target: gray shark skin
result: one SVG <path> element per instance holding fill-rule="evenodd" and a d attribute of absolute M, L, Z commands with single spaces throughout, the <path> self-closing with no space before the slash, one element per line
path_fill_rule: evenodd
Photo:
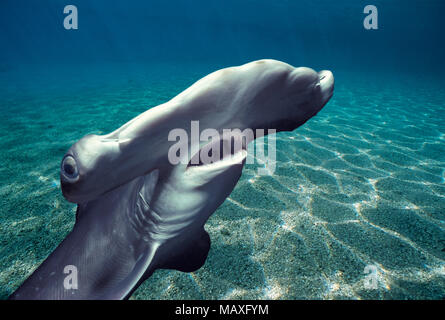
<path fill-rule="evenodd" d="M 229 195 L 240 178 L 247 154 L 246 145 L 213 163 L 196 165 L 184 164 L 171 165 L 168 159 L 168 151 L 174 142 L 168 141 L 168 133 L 175 128 L 185 129 L 190 134 L 190 121 L 199 120 L 201 130 L 212 128 L 220 132 L 224 129 L 274 129 L 278 131 L 292 131 L 318 113 L 333 95 L 334 79 L 330 71 L 316 72 L 308 68 L 295 68 L 285 63 L 273 60 L 260 60 L 236 67 L 219 70 L 203 78 L 168 102 L 146 111 L 110 134 L 86 136 L 73 145 L 62 160 L 60 177 L 63 194 L 67 200 L 78 204 L 75 226 L 72 231 L 56 249 L 12 295 L 9 299 L 126 299 L 157 269 L 174 269 L 185 272 L 192 272 L 204 265 L 210 246 L 210 239 L 204 228 L 206 221 Z M 78 289 L 65 289 L 64 282 L 67 276 L 63 270 L 69 264 L 78 269 Z M 201 146 L 189 141 L 190 150 L 200 150 Z M 223 137 L 219 142 L 232 144 Z M 187 163 L 193 157 L 187 156 Z M 233 139 L 243 139 L 235 135 Z"/>
<path fill-rule="evenodd" d="M 75 176 L 65 171 L 63 165 L 60 176 L 62 191 L 67 200 L 76 203 L 80 203 L 95 199 L 104 193 L 152 170 L 169 167 L 168 150 L 175 143 L 168 140 L 168 133 L 175 128 L 184 128 L 190 137 L 190 122 L 198 119 L 201 131 L 210 128 L 218 130 L 221 135 L 221 129 L 275 129 L 279 131 L 291 131 L 300 126 L 317 113 L 327 102 L 333 94 L 334 80 L 331 71 L 322 71 L 318 73 L 311 69 L 303 67 L 297 68 L 276 60 L 259 60 L 241 66 L 221 69 L 206 76 L 169 101 L 141 114 L 110 134 L 102 135 L 87 135 L 72 146 L 66 154 L 67 168 L 76 172 Z M 197 146 L 189 146 L 192 150 Z"/>
<path fill-rule="evenodd" d="M 179 164 L 167 172 L 153 171 L 109 192 L 97 199 L 78 206 L 75 225 L 72 231 L 56 249 L 9 299 L 127 299 L 135 289 L 157 269 L 164 268 L 190 272 L 197 270 L 203 265 L 210 247 L 210 239 L 204 228 L 205 222 L 230 193 L 241 175 L 247 152 L 241 148 L 232 156 L 210 164 L 198 166 L 191 166 Z M 78 270 L 78 289 L 66 290 L 64 286 L 64 280 L 67 275 L 63 271 L 66 265 L 74 265 Z"/>

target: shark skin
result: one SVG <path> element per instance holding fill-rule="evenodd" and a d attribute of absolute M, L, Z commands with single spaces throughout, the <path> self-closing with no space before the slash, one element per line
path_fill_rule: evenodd
<path fill-rule="evenodd" d="M 87 135 L 70 148 L 62 161 L 60 175 L 62 191 L 67 200 L 78 204 L 76 222 L 72 231 L 56 249 L 12 295 L 9 299 L 126 299 L 157 269 L 174 269 L 185 272 L 195 271 L 205 263 L 210 246 L 210 237 L 204 229 L 205 222 L 230 194 L 240 178 L 247 154 L 245 144 L 237 144 L 240 148 L 212 163 L 206 164 L 190 165 L 191 156 L 187 155 L 185 163 L 173 165 L 168 161 L 168 151 L 174 142 L 168 141 L 168 133 L 175 128 L 185 129 L 190 134 L 190 121 L 200 121 L 201 130 L 211 128 L 220 132 L 224 129 L 274 129 L 278 131 L 292 131 L 318 113 L 333 95 L 334 79 L 330 71 L 317 72 L 308 68 L 296 68 L 277 60 L 260 60 L 240 66 L 219 70 L 203 78 L 168 102 L 144 112 L 108 135 Z M 78 269 L 78 289 L 66 289 L 64 269 L 68 264 Z M 188 141 L 190 150 L 203 150 L 202 145 Z M 227 141 L 222 134 L 219 142 L 232 144 L 233 140 Z M 229 139 L 242 140 L 242 136 L 235 135 Z"/>
<path fill-rule="evenodd" d="M 307 67 L 295 68 L 288 64 L 274 60 L 259 60 L 236 67 L 222 69 L 212 73 L 201 79 L 169 101 L 146 111 L 109 134 L 103 135 L 87 135 L 74 144 L 68 151 L 62 164 L 60 179 L 63 193 L 69 202 L 80 203 L 91 200 L 154 169 L 169 170 L 168 150 L 175 143 L 168 140 L 168 133 L 177 128 L 185 129 L 191 137 L 191 121 L 199 121 L 200 130 L 215 129 L 222 135 L 222 129 L 251 129 L 255 131 L 258 129 L 282 131 L 291 131 L 300 126 L 319 112 L 332 96 L 334 87 L 334 77 L 330 71 L 317 72 Z M 200 146 L 189 145 L 189 150 L 194 150 Z M 76 176 L 71 175 L 70 171 L 76 171 Z"/>
<path fill-rule="evenodd" d="M 231 192 L 240 178 L 247 154 L 246 150 L 242 149 L 231 155 L 210 164 L 193 166 L 186 164 L 178 164 L 168 171 L 155 170 L 107 193 L 100 197 L 85 204 L 79 204 L 76 215 L 76 222 L 72 231 L 56 249 L 10 297 L 10 299 L 48 299 L 52 300 L 67 299 L 126 299 L 157 269 L 174 269 L 189 273 L 200 268 L 205 262 L 210 246 L 210 237 L 204 229 L 204 224 Z M 65 289 L 64 281 L 67 276 L 63 271 L 67 265 L 76 266 L 78 274 L 77 289 Z"/>

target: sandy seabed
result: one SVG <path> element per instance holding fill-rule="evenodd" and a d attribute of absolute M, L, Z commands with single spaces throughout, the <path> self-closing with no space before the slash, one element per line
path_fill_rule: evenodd
<path fill-rule="evenodd" d="M 416 79 L 399 80 L 389 77 L 374 81 L 347 74 L 337 77 L 334 97 L 317 116 L 293 132 L 277 134 L 277 165 L 273 175 L 258 175 L 257 166 L 248 165 L 232 194 L 213 215 L 205 227 L 212 239 L 212 246 L 206 263 L 199 271 L 190 274 L 169 270 L 159 270 L 134 293 L 131 299 L 445 299 L 445 103 L 445 90 L 438 84 L 417 85 Z M 87 133 L 107 133 L 152 106 L 164 102 L 192 83 L 200 74 L 175 76 L 158 81 L 155 76 L 121 79 L 118 85 L 97 86 L 84 83 L 68 94 L 47 86 L 40 90 L 38 83 L 23 91 L 12 85 L 2 87 L 0 99 L 0 156 L 0 297 L 5 298 L 17 288 L 62 240 L 74 225 L 75 206 L 67 202 L 61 195 L 58 176 L 60 161 L 69 146 Z M 366 266 L 372 266 L 376 276 L 376 287 L 368 288 Z M 7 77 L 2 74 L 0 81 L 5 84 Z"/>

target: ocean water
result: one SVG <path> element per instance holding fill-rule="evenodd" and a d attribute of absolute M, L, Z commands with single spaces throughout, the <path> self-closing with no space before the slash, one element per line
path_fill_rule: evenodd
<path fill-rule="evenodd" d="M 259 177 L 255 166 L 247 165 L 236 188 L 205 225 L 213 244 L 205 265 L 193 274 L 160 269 L 133 294 L 132 299 L 443 299 L 445 295 L 445 102 L 443 23 L 439 14 L 445 9 L 441 1 L 373 1 L 379 11 L 379 30 L 365 30 L 363 8 L 370 3 L 359 1 L 207 1 L 163 3 L 159 1 L 75 1 L 79 11 L 79 30 L 63 29 L 63 9 L 70 1 L 3 1 L 0 5 L 0 202 L 0 298 L 7 298 L 65 237 L 74 225 L 75 206 L 62 197 L 59 182 L 59 167 L 66 150 L 84 135 L 108 133 L 149 108 L 167 101 L 199 79 L 214 70 L 263 58 L 279 59 L 293 65 L 332 70 L 336 81 L 333 98 L 319 114 L 295 131 L 277 134 L 277 165 L 274 175 Z M 370 265 L 375 274 L 376 286 L 369 288 L 367 273 Z"/>

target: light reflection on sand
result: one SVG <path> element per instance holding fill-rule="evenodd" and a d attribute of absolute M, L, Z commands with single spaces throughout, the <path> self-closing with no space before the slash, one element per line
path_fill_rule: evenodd
<path fill-rule="evenodd" d="M 206 227 L 212 239 L 212 248 L 205 266 L 191 275 L 175 271 L 159 270 L 135 292 L 134 299 L 435 299 L 445 297 L 445 118 L 445 91 L 413 88 L 395 83 L 386 86 L 352 81 L 337 86 L 334 98 L 322 112 L 295 132 L 277 134 L 277 163 L 274 175 L 258 176 L 255 166 L 247 166 L 239 183 L 230 196 L 212 217 Z M 132 82 L 128 87 L 86 90 L 75 101 L 69 96 L 52 97 L 20 95 L 1 102 L 10 108 L 11 116 L 0 123 L 0 130 L 7 133 L 0 143 L 3 152 L 0 169 L 1 186 L 0 257 L 0 284 L 2 297 L 6 297 L 27 277 L 71 229 L 74 222 L 75 207 L 64 200 L 57 185 L 59 161 L 70 144 L 89 132 L 108 132 L 144 110 L 147 105 L 157 105 L 190 82 L 182 77 L 161 85 L 154 83 L 149 86 L 143 80 Z M 369 264 L 377 267 L 378 289 L 366 290 L 364 268 Z M 418 112 L 419 107 L 426 107 L 429 112 Z"/>

